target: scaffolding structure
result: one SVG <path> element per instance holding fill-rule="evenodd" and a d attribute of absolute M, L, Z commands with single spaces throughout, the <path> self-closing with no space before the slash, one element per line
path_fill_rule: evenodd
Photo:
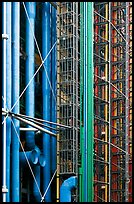
<path fill-rule="evenodd" d="M 3 2 L 2 6 L 3 24 L 3 32 L 2 37 L 3 41 L 2 94 L 3 156 L 2 160 L 3 180 L 2 188 L 3 202 L 30 202 L 32 201 L 43 202 L 65 202 L 132 202 L 132 2 L 11 2 Z"/>
<path fill-rule="evenodd" d="M 95 111 L 95 133 L 94 137 L 95 143 L 94 161 L 95 172 L 94 170 L 95 179 L 94 184 L 95 192 L 94 197 L 95 201 L 116 202 L 122 202 L 130 200 L 128 189 L 128 185 L 131 185 L 130 179 L 131 175 L 128 174 L 132 171 L 127 167 L 131 166 L 131 140 L 132 136 L 131 129 L 130 119 L 128 119 L 129 111 L 131 111 L 131 99 L 129 99 L 131 90 L 130 86 L 131 82 L 131 55 L 130 50 L 132 45 L 130 45 L 131 41 L 130 39 L 132 26 L 129 27 L 131 19 L 130 4 L 126 2 L 94 2 L 95 16 L 94 51 L 95 78 L 94 76 L 95 87 L 94 105 Z"/>
<path fill-rule="evenodd" d="M 58 174 L 60 177 L 61 184 L 64 180 L 72 175 L 78 175 L 78 147 L 79 125 L 79 67 L 79 61 L 78 44 L 79 40 L 78 31 L 78 2 L 69 3 L 71 2 L 58 2 L 57 5 L 58 9 L 57 10 L 57 42 L 58 40 L 57 49 L 57 122 L 72 127 L 65 130 L 60 130 L 57 140 L 57 156 Z"/>

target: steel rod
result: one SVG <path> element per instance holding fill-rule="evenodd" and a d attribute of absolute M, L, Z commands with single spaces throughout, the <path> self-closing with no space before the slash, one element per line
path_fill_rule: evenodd
<path fill-rule="evenodd" d="M 6 33 L 6 6 L 7 2 L 3 2 L 3 37 L 2 35 L 3 39 L 3 96 L 5 101 L 4 102 L 4 109 L 6 109 L 6 42 L 7 38 Z M 6 184 L 6 150 L 7 152 L 6 147 L 6 120 L 5 123 L 3 125 L 3 184 L 2 188 L 3 198 L 3 202 L 6 202 L 6 194 L 8 190 Z"/>

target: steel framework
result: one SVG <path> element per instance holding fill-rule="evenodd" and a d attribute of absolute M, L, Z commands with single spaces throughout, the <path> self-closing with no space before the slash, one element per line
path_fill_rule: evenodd
<path fill-rule="evenodd" d="M 57 122 L 66 125 L 71 126 L 71 128 L 66 130 L 61 130 L 57 138 L 57 159 L 58 171 L 57 176 L 60 176 L 60 182 L 65 181 L 63 180 L 73 175 L 78 175 L 78 146 L 79 124 L 79 119 L 78 115 L 79 109 L 79 82 L 78 75 L 79 71 L 78 50 L 78 43 L 79 39 L 78 32 L 78 2 L 69 3 L 71 2 L 57 2 L 57 42 L 58 40 L 57 49 Z M 57 192 L 57 198 L 59 197 Z M 57 183 L 59 182 L 57 179 Z"/>
<path fill-rule="evenodd" d="M 94 197 L 94 201 L 103 201 L 108 202 L 112 201 L 117 202 L 130 201 L 131 199 L 131 169 L 131 158 L 132 154 L 131 149 L 131 140 L 132 136 L 131 127 L 131 95 L 132 97 L 131 88 L 131 49 L 132 45 L 131 42 L 132 38 L 131 11 L 131 2 L 94 2 L 95 16 L 94 50 L 94 57 L 95 75 L 94 79 L 95 85 L 94 97 L 95 119 L 94 123 L 95 125 L 95 133 L 94 137 L 95 141 L 94 156 L 94 166 L 95 168 L 94 173 L 95 177 L 94 186 L 95 190 Z M 129 191 L 127 190 L 129 185 Z"/>

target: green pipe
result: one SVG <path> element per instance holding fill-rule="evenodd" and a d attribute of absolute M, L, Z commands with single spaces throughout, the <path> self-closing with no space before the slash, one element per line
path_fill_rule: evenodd
<path fill-rule="evenodd" d="M 83 146 L 84 148 L 84 138 L 83 129 L 84 131 L 83 122 L 83 75 L 84 59 L 83 61 L 84 55 L 84 37 L 83 39 L 84 32 L 83 28 L 84 18 L 84 9 L 83 2 L 80 2 L 80 17 L 81 15 L 80 20 L 80 146 L 81 162 L 81 167 L 79 169 L 79 202 L 82 202 L 84 199 L 84 194 L 83 177 L 84 161 Z"/>
<path fill-rule="evenodd" d="M 80 17 L 81 15 L 80 24 L 80 77 L 80 128 L 80 147 L 81 161 L 81 165 L 79 169 L 79 202 L 93 202 L 94 193 L 93 188 L 93 181 L 94 177 L 93 172 L 93 145 L 94 129 L 93 120 L 94 122 L 93 103 L 93 67 L 93 16 L 93 2 L 88 2 L 87 5 L 87 57 L 87 67 L 88 65 L 87 74 L 87 88 L 88 86 L 87 95 L 87 113 L 88 117 L 87 124 L 87 147 L 88 145 L 87 152 L 87 178 L 88 182 L 87 189 L 84 189 L 84 173 L 85 169 L 84 156 L 84 134 L 83 117 L 85 113 L 84 112 L 83 105 L 84 107 L 83 100 L 84 89 L 83 85 L 84 83 L 83 79 L 83 75 L 84 69 L 83 71 L 84 65 L 84 29 L 83 31 L 84 23 L 84 2 L 80 2 Z M 87 200 L 85 200 L 84 195 L 85 195 L 85 191 L 87 191 Z"/>
<path fill-rule="evenodd" d="M 93 2 L 88 2 L 87 7 L 87 29 L 87 47 L 88 45 L 87 52 L 88 52 L 87 55 L 88 71 L 87 76 L 88 74 L 88 80 L 87 84 L 88 88 L 87 92 L 88 96 L 87 102 L 88 108 L 88 116 L 87 127 L 88 141 L 87 139 L 88 145 L 87 152 L 88 156 L 87 159 L 88 159 L 87 163 L 88 163 L 87 167 L 88 173 L 88 184 L 87 188 L 88 192 L 88 198 L 87 202 L 93 202 L 94 193 L 93 186 L 94 175 L 93 174 L 93 154 L 94 140 L 93 142 L 94 134 L 94 105 L 93 94 L 94 85 L 93 87 L 94 79 L 94 75 L 93 56 L 93 16 Z"/>

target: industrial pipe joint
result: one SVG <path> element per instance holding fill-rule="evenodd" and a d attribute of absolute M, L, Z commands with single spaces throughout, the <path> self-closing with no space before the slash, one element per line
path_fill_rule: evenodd
<path fill-rule="evenodd" d="M 27 158 L 29 162 L 29 163 L 33 165 L 34 163 L 34 165 L 38 163 L 38 159 L 39 157 L 38 152 L 34 149 L 35 150 L 25 152 L 26 153 L 24 154 L 24 152 L 19 152 L 21 153 L 19 154 L 20 160 L 20 164 L 23 166 L 27 165 L 27 162 L 26 157 L 27 156 Z M 25 156 L 25 154 L 27 155 Z"/>
<path fill-rule="evenodd" d="M 41 153 L 39 157 L 39 163 L 41 167 L 45 167 L 46 163 L 45 157 L 43 153 Z"/>
<path fill-rule="evenodd" d="M 75 176 L 73 176 L 69 178 L 63 182 L 60 188 L 60 202 L 71 202 L 71 192 L 73 188 L 76 188 L 77 184 L 77 177 Z"/>

